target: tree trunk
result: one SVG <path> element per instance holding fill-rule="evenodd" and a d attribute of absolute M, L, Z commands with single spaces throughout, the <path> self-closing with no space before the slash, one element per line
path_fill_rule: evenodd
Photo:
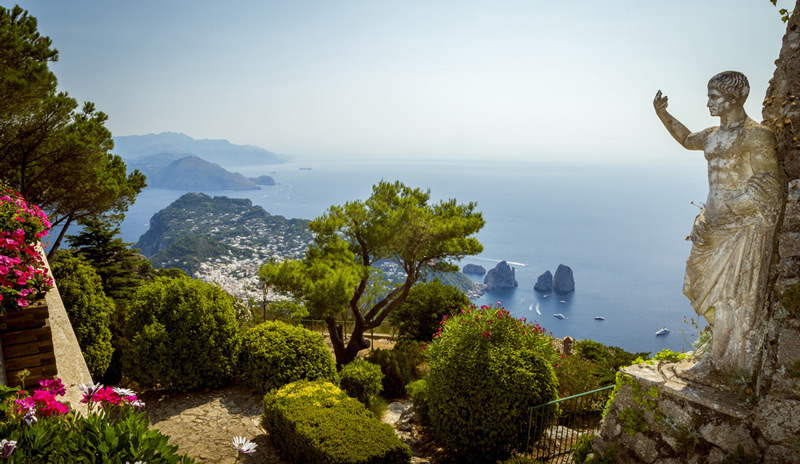
<path fill-rule="evenodd" d="M 364 335 L 366 328 L 363 323 L 356 321 L 348 343 L 345 346 L 342 326 L 336 323 L 334 318 L 330 317 L 326 319 L 337 365 L 340 368 L 356 359 L 357 355 L 361 350 L 369 348 L 371 344 L 370 340 L 366 339 Z"/>
<path fill-rule="evenodd" d="M 66 232 L 72 221 L 72 218 L 69 218 L 63 226 L 59 233 L 58 237 L 47 254 L 47 258 L 50 263 L 54 260 L 55 253 L 59 248 L 62 240 Z"/>

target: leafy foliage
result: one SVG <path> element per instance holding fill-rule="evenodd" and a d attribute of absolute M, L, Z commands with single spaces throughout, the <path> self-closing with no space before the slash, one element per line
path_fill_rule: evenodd
<path fill-rule="evenodd" d="M 349 397 L 337 387 L 329 382 L 319 380 L 293 382 L 264 396 L 264 413 L 261 424 L 268 432 L 274 445 L 293 462 L 302 462 L 312 464 L 394 464 L 409 463 L 411 456 L 410 450 L 395 434 L 393 429 L 376 418 L 358 401 Z"/>
<path fill-rule="evenodd" d="M 93 378 L 98 378 L 103 375 L 111 360 L 113 350 L 110 326 L 115 309 L 113 301 L 104 293 L 100 279 L 93 267 L 80 258 L 65 250 L 59 250 L 57 258 L 51 266 L 54 278 L 85 360 Z"/>
<path fill-rule="evenodd" d="M 406 387 L 406 391 L 410 397 L 414 405 L 415 410 L 421 419 L 421 425 L 430 426 L 430 418 L 428 404 L 428 395 L 427 382 L 424 378 L 409 383 Z"/>
<path fill-rule="evenodd" d="M 217 286 L 185 277 L 173 279 L 161 277 L 142 286 L 137 292 L 127 313 L 125 331 L 128 348 L 123 354 L 123 366 L 127 376 L 146 388 L 158 386 L 181 391 L 199 388 L 215 388 L 226 384 L 233 374 L 240 346 L 240 338 L 235 316 L 234 299 Z"/>
<path fill-rule="evenodd" d="M 575 343 L 575 355 L 586 360 L 590 361 L 596 365 L 598 368 L 588 373 L 596 378 L 600 386 L 610 385 L 616 382 L 616 372 L 622 367 L 633 364 L 639 358 L 647 358 L 650 352 L 631 353 L 621 348 L 613 346 L 608 346 L 590 339 L 579 341 Z"/>
<path fill-rule="evenodd" d="M 391 350 L 377 349 L 370 352 L 366 359 L 370 362 L 378 365 L 383 375 L 382 386 L 384 397 L 391 399 L 401 397 L 405 395 L 407 383 L 420 378 L 419 365 L 423 362 L 422 346 L 419 342 L 409 341 L 399 341 Z"/>
<path fill-rule="evenodd" d="M 96 110 L 93 103 L 87 101 L 79 112 L 78 103 L 64 92 L 56 93 L 56 77 L 48 68 L 48 63 L 57 59 L 58 52 L 51 48 L 52 41 L 37 33 L 37 21 L 18 6 L 10 10 L 0 7 L 0 61 L 4 64 L 0 87 L 0 170 L 16 190 L 48 212 L 52 222 L 63 227 L 51 250 L 54 252 L 69 225 L 87 218 L 96 218 L 108 213 L 123 213 L 145 185 L 144 176 L 137 171 L 127 174 L 125 164 L 119 156 L 108 153 L 113 147 L 112 135 L 105 126 L 108 116 Z"/>
<path fill-rule="evenodd" d="M 528 434 L 527 408 L 555 399 L 557 395 L 557 380 L 551 364 L 558 358 L 550 338 L 541 327 L 513 318 L 502 308 L 484 307 L 478 309 L 474 307 L 446 320 L 441 333 L 437 335 L 427 349 L 430 367 L 427 377 L 428 405 L 434 434 L 446 449 L 474 462 L 491 462 L 506 458 L 514 451 L 524 447 Z M 533 432 L 534 441 L 543 430 Z"/>
<path fill-rule="evenodd" d="M 331 206 L 327 213 L 311 222 L 308 226 L 316 235 L 303 260 L 267 263 L 258 272 L 264 282 L 303 301 L 312 317 L 327 320 L 338 365 L 354 360 L 359 351 L 370 346 L 363 336 L 365 331 L 376 327 L 406 299 L 412 286 L 427 272 L 448 271 L 457 269 L 447 261 L 482 252 L 482 245 L 472 236 L 485 224 L 481 215 L 475 211 L 475 203 L 459 204 L 453 199 L 429 205 L 430 193 L 408 187 L 399 182 L 390 183 L 383 181 L 373 187 L 372 195 L 365 201 L 348 202 L 343 206 Z M 384 296 L 370 305 L 363 304 L 362 298 L 370 287 L 371 267 L 383 260 L 390 260 L 399 265 L 405 275 L 403 282 L 387 290 Z M 348 309 L 355 322 L 352 335 L 346 347 L 340 325 L 334 319 Z"/>
<path fill-rule="evenodd" d="M 466 295 L 458 289 L 441 283 L 438 278 L 428 283 L 418 283 L 412 287 L 407 298 L 389 315 L 389 320 L 392 325 L 398 328 L 400 337 L 425 342 L 429 342 L 439 327 L 439 323 L 445 315 L 450 316 L 455 314 L 462 309 L 469 306 L 470 302 Z"/>
<path fill-rule="evenodd" d="M 76 235 L 67 237 L 67 242 L 74 253 L 84 258 L 88 263 L 92 265 L 101 279 L 105 293 L 113 299 L 117 305 L 126 308 L 138 288 L 152 272 L 152 267 L 148 261 L 138 254 L 138 250 L 129 248 L 133 244 L 124 242 L 120 236 L 119 219 L 98 220 L 89 218 L 83 221 L 83 229 Z"/>
<path fill-rule="evenodd" d="M 310 380 L 323 379 L 337 383 L 337 373 L 333 358 L 324 345 L 322 336 L 301 327 L 293 326 L 277 321 L 272 322 L 268 321 L 248 330 L 243 337 L 240 367 L 241 376 L 250 387 L 259 390 L 262 394 L 292 382 L 300 380 Z"/>
<path fill-rule="evenodd" d="M 367 405 L 373 402 L 382 389 L 382 383 L 383 375 L 379 366 L 363 360 L 357 359 L 342 368 L 339 374 L 340 378 L 340 386 L 350 397 L 354 398 Z"/>
<path fill-rule="evenodd" d="M 554 366 L 559 385 L 559 397 L 562 398 L 594 390 L 600 387 L 600 381 L 596 374 L 600 369 L 598 365 L 592 361 L 581 357 L 573 355 L 574 356 L 567 356 L 557 362 Z"/>
<path fill-rule="evenodd" d="M 308 310 L 301 304 L 291 301 L 277 301 L 267 304 L 265 314 L 267 320 L 276 320 L 292 324 L 296 324 L 301 320 L 308 318 L 309 314 Z"/>

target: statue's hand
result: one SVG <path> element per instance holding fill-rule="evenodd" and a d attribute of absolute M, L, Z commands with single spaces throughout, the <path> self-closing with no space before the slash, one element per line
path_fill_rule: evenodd
<path fill-rule="evenodd" d="M 663 96 L 661 91 L 659 90 L 655 96 L 653 103 L 656 113 L 660 113 L 665 111 L 668 105 L 668 96 Z"/>

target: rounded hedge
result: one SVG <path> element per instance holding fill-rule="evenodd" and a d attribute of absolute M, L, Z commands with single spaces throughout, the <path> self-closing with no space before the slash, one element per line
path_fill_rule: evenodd
<path fill-rule="evenodd" d="M 123 356 L 123 367 L 126 375 L 146 388 L 158 387 L 180 391 L 201 388 L 215 388 L 225 385 L 233 375 L 239 350 L 240 340 L 233 297 L 217 286 L 187 277 L 171 278 L 161 277 L 140 287 L 133 299 L 126 316 L 125 337 L 128 343 Z"/>
<path fill-rule="evenodd" d="M 334 359 L 324 345 L 323 336 L 302 327 L 289 325 L 278 321 L 268 321 L 249 329 L 243 337 L 240 367 L 241 376 L 251 388 L 256 388 L 263 394 L 294 381 L 324 379 L 338 383 L 338 378 Z"/>
<path fill-rule="evenodd" d="M 360 359 L 356 359 L 343 367 L 340 372 L 340 383 L 341 387 L 349 396 L 358 400 L 366 405 L 371 404 L 374 398 L 381 393 L 383 376 L 380 366 Z"/>
<path fill-rule="evenodd" d="M 427 402 L 434 435 L 447 450 L 471 462 L 493 462 L 507 458 L 512 452 L 525 447 L 528 430 L 528 408 L 557 398 L 557 381 L 551 364 L 558 358 L 550 338 L 541 327 L 510 317 L 507 310 L 485 306 L 479 309 L 474 307 L 446 320 L 441 331 L 427 348 L 430 368 L 427 378 Z"/>
<path fill-rule="evenodd" d="M 115 307 L 113 300 L 104 294 L 101 279 L 93 267 L 84 260 L 65 250 L 59 250 L 51 267 L 55 281 L 88 368 L 94 380 L 100 378 L 109 366 L 114 351 L 110 326 Z"/>

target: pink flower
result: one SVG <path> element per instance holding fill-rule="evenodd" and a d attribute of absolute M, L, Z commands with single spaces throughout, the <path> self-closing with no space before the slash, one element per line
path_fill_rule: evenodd
<path fill-rule="evenodd" d="M 44 390 L 52 393 L 57 396 L 63 396 L 66 392 L 66 391 L 60 379 L 56 378 L 57 379 L 52 379 L 40 380 L 39 384 Z"/>
<path fill-rule="evenodd" d="M 22 298 L 19 298 L 17 301 L 18 306 L 23 307 L 25 307 L 29 305 L 29 302 L 26 300 Z"/>

